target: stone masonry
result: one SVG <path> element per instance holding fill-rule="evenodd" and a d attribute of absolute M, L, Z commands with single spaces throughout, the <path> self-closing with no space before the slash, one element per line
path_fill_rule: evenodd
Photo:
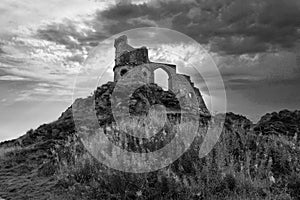
<path fill-rule="evenodd" d="M 123 76 L 133 76 L 141 81 L 145 83 L 154 83 L 154 71 L 158 69 L 162 69 L 167 73 L 169 77 L 168 82 L 168 89 L 174 93 L 178 98 L 183 97 L 192 99 L 195 96 L 198 102 L 200 114 L 203 116 L 210 116 L 209 112 L 198 88 L 196 88 L 191 80 L 190 76 L 185 75 L 176 73 L 176 65 L 161 63 L 151 62 L 148 57 L 148 50 L 146 47 L 136 48 L 133 47 L 128 44 L 128 40 L 126 34 L 116 39 L 114 44 L 115 50 L 116 48 L 115 55 L 114 80 L 116 82 L 122 79 Z"/>

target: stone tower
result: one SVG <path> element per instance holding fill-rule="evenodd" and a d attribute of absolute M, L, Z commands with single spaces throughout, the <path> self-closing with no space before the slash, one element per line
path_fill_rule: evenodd
<path fill-rule="evenodd" d="M 193 84 L 189 76 L 182 74 L 176 74 L 176 65 L 161 63 L 151 62 L 148 57 L 148 50 L 146 47 L 136 48 L 133 47 L 128 44 L 128 39 L 126 35 L 123 35 L 116 39 L 114 43 L 115 51 L 115 65 L 113 69 L 114 73 L 114 81 L 117 82 L 126 74 L 131 72 L 135 73 L 136 77 L 140 78 L 146 83 L 154 83 L 154 71 L 158 69 L 162 69 L 167 73 L 169 77 L 168 82 L 168 88 L 177 95 L 183 97 L 183 96 L 191 98 L 195 94 L 199 105 L 200 113 L 204 116 L 210 116 L 209 112 L 198 88 L 194 87 L 194 82 Z M 192 88 L 193 91 L 187 91 L 186 88 Z M 187 83 L 189 84 L 185 87 L 182 86 Z"/>

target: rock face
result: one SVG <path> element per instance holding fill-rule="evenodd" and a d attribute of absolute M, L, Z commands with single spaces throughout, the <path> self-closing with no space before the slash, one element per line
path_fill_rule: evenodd
<path fill-rule="evenodd" d="M 176 98 L 175 94 L 170 91 L 165 91 L 160 87 L 155 84 L 149 84 L 144 86 L 143 86 L 138 89 L 133 93 L 129 103 L 130 113 L 133 114 L 142 114 L 142 113 L 146 114 L 151 106 L 156 104 L 160 104 L 165 106 L 169 110 L 180 110 L 179 102 Z M 107 119 L 110 122 L 113 118 L 111 110 L 111 96 L 113 92 L 115 85 L 114 81 L 109 83 L 105 84 L 98 88 L 95 92 L 95 106 L 99 117 L 99 121 L 101 125 L 107 123 Z M 122 102 L 122 100 L 116 99 L 117 102 Z M 102 116 L 106 116 L 106 118 L 102 118 Z M 117 106 L 123 106 L 122 104 Z M 118 98 L 118 96 L 115 97 Z"/>
<path fill-rule="evenodd" d="M 300 174 L 300 149 L 298 136 L 299 130 L 299 111 L 292 112 L 286 111 L 264 115 L 258 123 L 254 124 L 245 117 L 231 113 L 227 113 L 223 130 L 218 142 L 210 153 L 205 158 L 199 158 L 199 149 L 202 143 L 205 130 L 211 119 L 201 118 L 199 133 L 187 152 L 169 166 L 154 172 L 142 174 L 133 174 L 125 173 L 111 169 L 100 163 L 89 154 L 82 144 L 80 136 L 75 130 L 72 107 L 69 107 L 57 120 L 51 123 L 42 125 L 37 129 L 28 131 L 25 135 L 17 139 L 1 143 L 0 148 L 0 197 L 7 199 L 217 199 L 250 199 L 299 199 Z M 153 104 L 161 104 L 171 110 L 179 110 L 180 106 L 174 93 L 163 90 L 155 84 L 150 84 L 140 88 L 134 93 L 130 101 L 130 114 L 135 115 L 145 115 Z M 114 121 L 110 107 L 111 93 L 115 86 L 115 82 L 109 82 L 96 89 L 93 96 L 75 101 L 79 108 L 84 110 L 86 106 L 95 103 L 98 122 L 103 129 L 113 126 Z M 158 134 L 157 139 L 161 143 L 146 143 L 142 148 L 135 138 L 128 138 L 126 148 L 132 151 L 141 152 L 154 150 L 168 142 L 168 138 Z M 116 132 L 106 131 L 107 136 L 117 145 L 119 139 L 113 136 Z M 180 117 L 173 114 L 169 115 L 170 127 Z M 90 122 L 89 117 L 80 119 L 84 125 Z M 219 116 L 213 116 L 214 121 Z"/>

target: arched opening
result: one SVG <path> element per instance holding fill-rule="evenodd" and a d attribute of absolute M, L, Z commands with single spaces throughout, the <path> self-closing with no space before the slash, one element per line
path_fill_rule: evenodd
<path fill-rule="evenodd" d="M 121 77 L 122 76 L 127 73 L 128 70 L 126 69 L 122 69 L 120 72 Z"/>
<path fill-rule="evenodd" d="M 169 83 L 168 85 L 169 80 L 169 76 L 167 72 L 162 69 L 159 68 L 154 71 L 154 83 L 155 83 L 161 87 L 165 90 L 169 90 Z"/>

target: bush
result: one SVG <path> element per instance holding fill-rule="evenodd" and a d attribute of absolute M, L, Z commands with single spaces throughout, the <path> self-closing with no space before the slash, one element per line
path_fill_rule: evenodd
<path fill-rule="evenodd" d="M 230 174 L 226 174 L 223 180 L 223 181 L 226 186 L 226 188 L 230 190 L 230 191 L 234 191 L 236 188 L 237 184 L 236 177 L 235 179 L 234 175 Z"/>
<path fill-rule="evenodd" d="M 293 174 L 289 177 L 287 187 L 289 192 L 294 199 L 300 199 L 300 175 L 297 174 Z"/>

